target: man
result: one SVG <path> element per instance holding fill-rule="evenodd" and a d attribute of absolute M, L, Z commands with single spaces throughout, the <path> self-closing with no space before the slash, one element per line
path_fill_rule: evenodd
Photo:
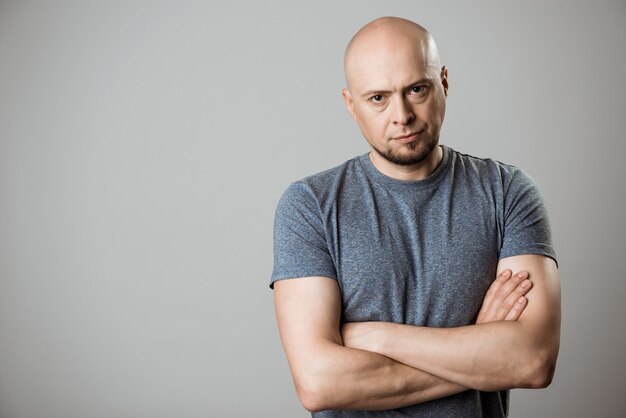
<path fill-rule="evenodd" d="M 372 149 L 340 166 L 292 184 L 280 200 L 275 219 L 275 263 L 272 278 L 279 329 L 299 398 L 305 407 L 320 417 L 347 417 L 376 416 L 499 417 L 508 415 L 508 389 L 518 387 L 538 388 L 547 386 L 552 379 L 559 347 L 560 313 L 560 286 L 545 208 L 534 183 L 517 168 L 494 161 L 465 155 L 439 144 L 439 133 L 444 117 L 448 87 L 447 68 L 441 67 L 435 42 L 424 28 L 402 18 L 380 18 L 363 27 L 348 44 L 344 61 L 347 86 L 342 93 L 348 110 Z"/>

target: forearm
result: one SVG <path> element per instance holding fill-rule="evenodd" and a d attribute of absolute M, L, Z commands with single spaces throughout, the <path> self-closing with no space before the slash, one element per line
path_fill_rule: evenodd
<path fill-rule="evenodd" d="M 302 279 L 284 280 L 275 283 L 274 291 L 276 312 L 280 333 L 298 395 L 304 407 L 312 411 L 331 409 L 361 409 L 380 410 L 397 408 L 446 396 L 466 390 L 466 388 L 372 352 L 347 347 L 340 332 L 341 312 L 341 300 L 338 286 L 335 280 L 323 277 L 311 277 Z"/>
<path fill-rule="evenodd" d="M 383 322 L 358 322 L 345 324 L 342 331 L 343 343 L 348 346 L 375 352 L 447 380 L 470 388 L 488 391 L 500 390 L 515 387 L 545 387 L 551 382 L 559 349 L 560 333 L 560 288 L 558 274 L 554 261 L 546 257 L 530 255 L 505 258 L 499 262 L 499 269 L 503 270 L 488 292 L 479 319 L 489 323 L 453 328 L 433 328 Z M 531 287 L 522 285 L 528 273 L 533 280 L 532 289 L 522 299 L 514 288 L 518 283 L 523 293 Z M 521 270 L 522 265 L 528 272 L 517 274 L 515 280 L 509 282 L 506 270 Z M 512 315 L 513 320 L 502 321 L 510 316 L 506 311 L 514 312 L 517 306 L 526 306 L 520 315 Z M 493 315 L 488 312 L 495 308 Z"/>
<path fill-rule="evenodd" d="M 440 398 L 467 390 L 467 388 L 393 360 L 377 353 L 345 347 L 328 340 L 315 348 L 310 360 L 306 366 L 299 369 L 292 368 L 298 394 L 304 406 L 310 410 L 345 409 L 380 410 L 392 409 Z"/>
<path fill-rule="evenodd" d="M 515 387 L 545 387 L 551 378 L 558 350 L 558 334 L 554 336 L 557 340 L 549 343 L 537 341 L 524 322 L 518 321 L 501 321 L 485 324 L 454 328 L 432 328 L 398 324 L 382 323 L 376 338 L 369 338 L 377 342 L 370 347 L 373 351 L 403 363 L 464 386 L 480 390 L 491 391 L 507 389 Z"/>

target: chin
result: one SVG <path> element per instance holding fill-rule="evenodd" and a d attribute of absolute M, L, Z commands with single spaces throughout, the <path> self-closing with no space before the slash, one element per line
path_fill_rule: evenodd
<path fill-rule="evenodd" d="M 429 158 L 438 145 L 438 137 L 420 145 L 420 141 L 416 141 L 403 146 L 401 151 L 391 150 L 387 150 L 383 152 L 374 148 L 380 156 L 393 164 L 407 166 L 420 164 Z"/>

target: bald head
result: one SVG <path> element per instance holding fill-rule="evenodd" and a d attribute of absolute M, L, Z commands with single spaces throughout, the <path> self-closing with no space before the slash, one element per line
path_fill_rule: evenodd
<path fill-rule="evenodd" d="M 396 17 L 381 17 L 367 24 L 356 33 L 347 45 L 344 57 L 344 70 L 347 84 L 349 89 L 355 74 L 363 71 L 374 62 L 380 62 L 396 52 L 406 55 L 406 59 L 421 59 L 424 65 L 439 72 L 440 64 L 438 51 L 434 40 L 425 28 L 411 21 Z"/>
<path fill-rule="evenodd" d="M 347 85 L 341 92 L 348 111 L 356 122 L 373 151 L 369 157 L 378 170 L 391 177 L 407 180 L 417 180 L 429 175 L 441 159 L 442 153 L 438 145 L 440 131 L 444 118 L 448 88 L 447 69 L 440 66 L 437 48 L 433 39 L 423 27 L 405 19 L 389 17 L 374 20 L 362 28 L 351 40 L 346 48 L 344 65 Z"/>

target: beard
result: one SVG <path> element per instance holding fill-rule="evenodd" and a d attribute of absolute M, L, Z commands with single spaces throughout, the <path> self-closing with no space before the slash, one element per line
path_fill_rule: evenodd
<path fill-rule="evenodd" d="M 405 152 L 399 152 L 391 148 L 383 151 L 373 146 L 371 147 L 382 157 L 393 164 L 407 166 L 419 164 L 428 158 L 437 145 L 439 138 L 437 137 L 426 138 L 424 142 L 418 140 L 402 145 L 403 149 L 408 150 Z"/>

